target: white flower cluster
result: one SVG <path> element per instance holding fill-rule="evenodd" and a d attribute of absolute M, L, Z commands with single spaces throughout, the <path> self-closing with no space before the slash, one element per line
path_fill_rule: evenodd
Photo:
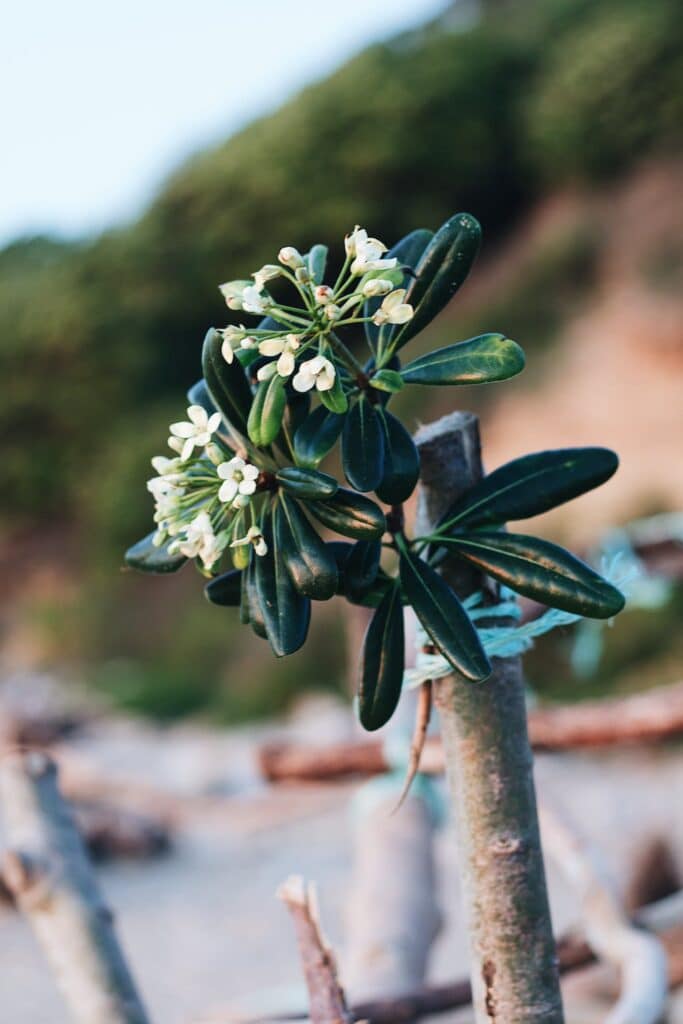
<path fill-rule="evenodd" d="M 199 558 L 206 571 L 211 570 L 228 546 L 236 548 L 251 544 L 258 555 L 267 554 L 267 546 L 255 521 L 247 530 L 244 536 L 237 535 L 244 525 L 244 516 L 258 487 L 259 468 L 231 452 L 220 439 L 214 437 L 221 423 L 220 413 L 209 415 L 202 406 L 192 405 L 187 410 L 188 420 L 172 424 L 170 428 L 169 446 L 177 453 L 175 459 L 157 455 L 151 461 L 157 475 L 147 482 L 147 488 L 155 500 L 154 519 L 157 527 L 153 543 L 158 546 L 168 543 L 170 554 L 179 553 L 189 558 Z"/>
<path fill-rule="evenodd" d="M 257 368 L 258 381 L 269 380 L 276 375 L 290 381 L 296 391 L 331 391 L 336 385 L 339 364 L 357 372 L 348 356 L 348 351 L 336 334 L 337 328 L 372 320 L 376 326 L 405 323 L 413 317 L 413 307 L 405 301 L 406 290 L 395 285 L 403 278 L 396 258 L 386 256 L 387 248 L 380 240 L 369 236 L 364 228 L 357 226 L 344 240 L 346 261 L 334 287 L 315 280 L 308 261 L 294 246 L 285 246 L 279 251 L 277 264 L 266 264 L 252 275 L 253 280 L 228 281 L 219 287 L 230 310 L 269 316 L 276 325 L 270 329 L 230 325 L 223 329 L 222 354 L 227 363 L 232 363 L 239 349 L 257 350 L 257 355 L 268 360 Z M 267 291 L 266 284 L 277 279 L 286 281 L 297 291 L 299 306 L 281 304 Z M 363 302 L 372 298 L 381 298 L 382 302 L 370 318 L 362 315 Z"/>

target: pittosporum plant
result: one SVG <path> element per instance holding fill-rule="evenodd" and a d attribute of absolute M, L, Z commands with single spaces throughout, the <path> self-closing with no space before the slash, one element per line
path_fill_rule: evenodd
<path fill-rule="evenodd" d="M 157 474 L 147 485 L 155 500 L 156 531 L 127 551 L 127 564 L 146 572 L 175 572 L 190 558 L 209 579 L 205 594 L 214 604 L 239 607 L 241 621 L 267 640 L 278 657 L 300 649 L 309 629 L 312 602 L 341 594 L 350 602 L 375 608 L 364 642 L 359 690 L 360 719 L 367 730 L 377 729 L 390 718 L 399 699 L 404 672 L 403 606 L 410 605 L 439 653 L 471 682 L 485 681 L 492 668 L 467 611 L 436 569 L 447 551 L 518 592 L 549 606 L 593 618 L 610 618 L 624 607 L 622 593 L 575 556 L 546 540 L 505 532 L 505 524 L 544 512 L 603 483 L 617 470 L 617 455 L 601 447 L 539 452 L 508 462 L 462 496 L 429 536 L 408 536 L 401 507 L 416 488 L 419 471 L 418 453 L 406 426 L 387 409 L 392 396 L 406 386 L 477 384 L 506 379 L 522 371 L 525 357 L 516 342 L 494 332 L 446 346 L 403 364 L 403 348 L 443 309 L 467 276 L 480 244 L 480 226 L 472 216 L 458 213 L 437 231 L 415 230 L 389 250 L 358 226 L 345 239 L 346 260 L 333 283 L 325 283 L 327 247 L 316 244 L 305 256 L 289 245 L 248 280 L 232 281 L 220 286 L 229 309 L 263 317 L 256 327 L 233 324 L 207 332 L 202 351 L 203 378 L 189 390 L 187 420 L 170 425 L 172 458 L 158 456 L 151 461 Z M 346 487 L 317 467 L 339 441 Z M 362 364 L 349 345 L 349 335 L 363 325 L 369 358 Z M 324 540 L 320 526 L 351 540 Z M 383 550 L 395 553 L 382 565 Z"/>

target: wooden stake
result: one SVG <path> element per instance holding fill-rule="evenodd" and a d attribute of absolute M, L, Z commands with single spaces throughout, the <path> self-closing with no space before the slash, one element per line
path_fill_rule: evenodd
<path fill-rule="evenodd" d="M 453 816 L 457 818 L 462 884 L 469 925 L 473 1000 L 477 1024 L 562 1024 L 563 1018 L 556 952 L 551 926 L 532 775 L 532 757 L 527 732 L 525 696 L 519 658 L 495 659 L 493 675 L 484 683 L 473 684 L 456 674 L 434 681 L 434 703 L 439 712 Z M 420 430 L 415 437 L 421 460 L 421 483 L 415 535 L 431 533 L 454 500 L 483 476 L 477 417 L 466 413 L 454 413 Z M 462 598 L 484 587 L 486 581 L 461 563 L 447 559 L 442 566 L 443 575 Z"/>

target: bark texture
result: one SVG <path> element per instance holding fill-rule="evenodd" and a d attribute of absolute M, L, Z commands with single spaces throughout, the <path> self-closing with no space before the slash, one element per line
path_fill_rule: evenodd
<path fill-rule="evenodd" d="M 434 702 L 439 713 L 452 807 L 458 822 L 460 864 L 471 945 L 471 972 L 476 1024 L 563 1024 L 563 1017 L 556 952 L 551 925 L 539 833 L 520 659 L 494 659 L 494 673 L 485 683 L 473 684 L 456 674 L 434 682 Z M 420 430 L 415 438 L 421 458 L 421 483 L 415 534 L 430 533 L 452 502 L 483 475 L 477 417 L 456 412 Z M 443 575 L 461 597 L 486 586 L 484 579 L 454 560 L 443 563 Z"/>
<path fill-rule="evenodd" d="M 21 910 L 26 914 L 50 964 L 56 980 L 77 1024 L 149 1024 L 149 1020 L 129 971 L 114 930 L 112 914 L 103 901 L 77 829 L 68 807 L 58 791 L 56 766 L 47 755 L 34 751 L 7 754 L 0 764 L 0 796 L 5 816 L 9 849 L 4 858 L 3 877 Z"/>

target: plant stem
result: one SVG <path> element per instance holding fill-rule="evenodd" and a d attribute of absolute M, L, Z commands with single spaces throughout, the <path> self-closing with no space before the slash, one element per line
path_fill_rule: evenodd
<path fill-rule="evenodd" d="M 434 701 L 439 713 L 453 813 L 457 817 L 462 885 L 470 929 L 472 981 L 476 1024 L 560 1024 L 564 1021 L 541 849 L 526 718 L 524 686 L 519 658 L 493 659 L 492 677 L 475 685 L 456 674 L 434 681 Z M 429 536 L 452 501 L 483 476 L 477 417 L 466 413 L 454 413 L 420 430 L 415 439 L 422 461 L 416 533 Z M 482 588 L 482 579 L 475 570 L 454 559 L 445 558 L 442 573 L 462 598 Z"/>

